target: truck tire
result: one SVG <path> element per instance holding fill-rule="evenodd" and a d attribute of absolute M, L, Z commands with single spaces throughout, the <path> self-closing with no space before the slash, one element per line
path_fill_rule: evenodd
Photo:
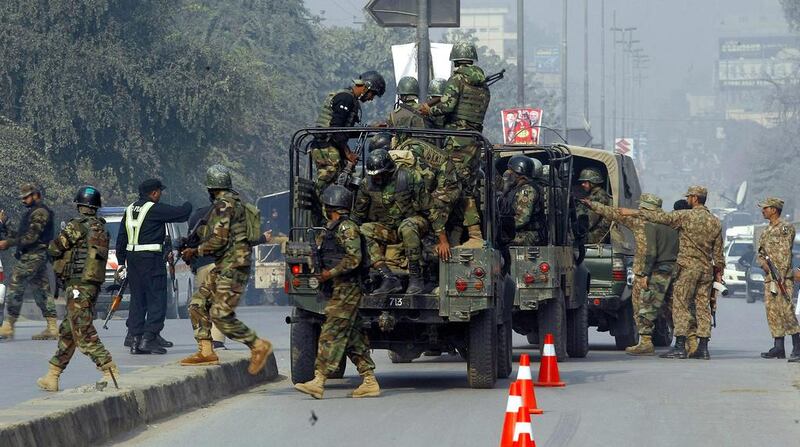
<path fill-rule="evenodd" d="M 301 320 L 291 324 L 290 337 L 291 371 L 291 379 L 294 384 L 310 381 L 314 378 L 314 373 L 319 332 L 316 326 L 311 321 L 301 321 L 304 312 L 298 309 L 294 309 L 292 318 Z"/>
<path fill-rule="evenodd" d="M 497 366 L 497 328 L 495 307 L 480 312 L 470 320 L 468 332 L 468 352 L 467 367 L 468 383 L 471 388 L 493 388 L 496 382 Z"/>
<path fill-rule="evenodd" d="M 636 345 L 638 342 L 638 332 L 635 325 L 633 314 L 633 305 L 631 300 L 629 300 L 619 309 L 615 326 L 615 342 L 617 350 L 623 350 L 628 347 Z"/>
<path fill-rule="evenodd" d="M 654 346 L 661 347 L 671 346 L 673 335 L 673 329 L 665 317 L 659 316 L 656 321 L 652 336 L 652 341 Z"/>
<path fill-rule="evenodd" d="M 511 321 L 507 321 L 502 324 L 497 326 L 497 354 L 497 379 L 503 379 L 508 378 L 511 374 L 513 370 L 513 359 L 512 332 Z"/>
<path fill-rule="evenodd" d="M 585 358 L 589 351 L 588 328 L 588 309 L 587 304 L 583 303 L 580 307 L 567 311 L 567 342 L 566 349 L 570 358 Z"/>
<path fill-rule="evenodd" d="M 541 303 L 540 308 L 537 314 L 538 321 L 539 349 L 541 354 L 543 354 L 545 337 L 547 333 L 553 334 L 556 353 L 559 362 L 567 360 L 566 341 L 566 325 L 566 318 L 565 303 L 562 296 L 558 298 L 547 300 Z"/>

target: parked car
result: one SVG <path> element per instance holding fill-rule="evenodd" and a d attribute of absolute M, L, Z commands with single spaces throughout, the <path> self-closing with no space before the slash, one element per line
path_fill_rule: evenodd
<path fill-rule="evenodd" d="M 738 238 L 730 241 L 725 250 L 725 267 L 723 275 L 723 279 L 731 293 L 745 293 L 747 285 L 745 272 L 746 268 L 737 261 L 743 256 L 748 257 L 753 250 L 753 238 Z"/>

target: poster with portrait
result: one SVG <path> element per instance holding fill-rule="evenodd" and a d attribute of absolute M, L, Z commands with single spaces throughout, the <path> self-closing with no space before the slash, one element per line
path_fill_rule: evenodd
<path fill-rule="evenodd" d="M 543 112 L 541 108 L 515 108 L 513 109 L 506 109 L 501 111 L 501 117 L 503 129 L 504 144 L 539 144 L 539 138 Z"/>

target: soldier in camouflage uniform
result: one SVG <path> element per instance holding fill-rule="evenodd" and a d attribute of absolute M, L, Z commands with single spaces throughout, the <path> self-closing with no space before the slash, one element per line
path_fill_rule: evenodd
<path fill-rule="evenodd" d="M 15 265 L 6 297 L 7 304 L 7 314 L 0 329 L 0 338 L 13 339 L 15 322 L 19 318 L 26 286 L 31 286 L 33 297 L 47 323 L 46 329 L 31 338 L 35 340 L 53 340 L 58 338 L 57 320 L 54 300 L 51 295 L 47 271 L 47 246 L 54 236 L 53 212 L 43 203 L 41 193 L 35 185 L 28 183 L 21 186 L 19 197 L 27 209 L 20 221 L 18 232 L 10 232 L 8 239 L 0 241 L 0 251 L 16 246 L 15 258 L 19 261 Z M 6 223 L 6 214 L 0 210 L 0 222 Z"/>
<path fill-rule="evenodd" d="M 356 197 L 352 218 L 362 223 L 360 230 L 365 239 L 371 266 L 380 272 L 382 278 L 380 287 L 372 293 L 385 294 L 400 292 L 402 288 L 401 282 L 386 264 L 385 252 L 387 244 L 402 243 L 408 263 L 409 281 L 406 294 L 422 293 L 424 285 L 421 262 L 422 256 L 422 245 L 421 240 L 428 228 L 428 220 L 421 214 L 426 207 L 424 203 L 424 184 L 414 171 L 396 166 L 388 152 L 382 149 L 371 151 L 366 163 L 367 177 L 361 184 Z"/>
<path fill-rule="evenodd" d="M 764 287 L 764 302 L 766 310 L 767 320 L 775 344 L 769 351 L 761 353 L 762 358 L 785 358 L 785 351 L 784 338 L 787 334 L 792 336 L 793 349 L 788 362 L 800 362 L 800 327 L 794 308 L 791 296 L 784 296 L 775 281 L 783 281 L 787 292 L 793 291 L 792 259 L 792 249 L 796 233 L 793 225 L 780 218 L 784 204 L 783 200 L 776 198 L 768 198 L 758 204 L 762 209 L 762 214 L 764 218 L 769 220 L 769 224 L 761 235 L 759 241 L 759 253 L 758 262 L 766 273 Z M 781 278 L 773 278 L 766 260 L 767 255 L 771 260 Z"/>
<path fill-rule="evenodd" d="M 669 352 L 662 354 L 662 358 L 687 358 L 686 339 L 689 332 L 692 318 L 691 307 L 694 306 L 699 341 L 698 348 L 690 358 L 709 359 L 708 342 L 711 332 L 711 287 L 714 280 L 721 282 L 724 265 L 722 233 L 720 221 L 706 207 L 707 188 L 700 186 L 690 186 L 686 194 L 686 199 L 692 209 L 665 213 L 661 211 L 641 210 L 623 210 L 623 214 L 638 215 L 651 222 L 668 225 L 679 231 L 679 247 L 673 295 L 672 312 L 675 328 L 676 341 L 674 346 Z"/>
<path fill-rule="evenodd" d="M 47 391 L 58 391 L 60 376 L 69 363 L 77 347 L 94 362 L 97 367 L 103 374 L 103 381 L 116 384 L 119 377 L 119 371 L 110 354 L 101 342 L 93 324 L 94 308 L 100 287 L 105 279 L 106 266 L 110 237 L 105 227 L 105 221 L 96 215 L 97 209 L 102 206 L 100 192 L 92 186 L 85 186 L 79 189 L 74 200 L 80 215 L 70 220 L 64 228 L 49 245 L 48 252 L 54 261 L 53 267 L 57 277 L 65 286 L 66 307 L 67 313 L 59 328 L 58 349 L 50 361 L 48 373 L 37 380 L 38 386 Z"/>
<path fill-rule="evenodd" d="M 516 155 L 509 160 L 507 169 L 503 176 L 503 199 L 511 203 L 514 210 L 515 237 L 509 245 L 516 246 L 528 246 L 537 245 L 542 242 L 541 226 L 539 219 L 543 216 L 542 195 L 540 189 L 532 183 L 536 178 L 540 177 L 542 168 L 541 162 L 524 155 Z"/>
<path fill-rule="evenodd" d="M 582 170 L 578 179 L 579 184 L 587 200 L 609 206 L 612 204 L 611 198 L 603 187 L 605 180 L 599 170 L 592 168 L 587 168 Z M 577 205 L 577 213 L 579 217 L 583 215 L 587 216 L 588 222 L 586 244 L 596 244 L 603 243 L 610 230 L 610 220 L 589 209 L 585 203 Z"/>
<path fill-rule="evenodd" d="M 430 81 L 429 85 L 427 102 L 432 104 L 440 101 L 444 93 L 444 90 L 447 80 L 440 78 L 435 78 Z M 438 116 L 429 116 L 428 118 L 431 124 L 431 127 L 437 129 L 443 129 L 445 125 L 445 115 L 440 115 Z"/>
<path fill-rule="evenodd" d="M 343 186 L 333 185 L 325 190 L 322 199 L 328 221 L 320 245 L 323 268 L 319 279 L 323 285 L 332 283 L 332 294 L 325 308 L 325 321 L 321 329 L 315 366 L 315 376 L 313 380 L 295 385 L 296 389 L 317 399 L 323 398 L 325 380 L 337 370 L 342 358 L 346 354 L 357 368 L 358 372 L 363 378 L 363 382 L 351 395 L 355 398 L 380 396 L 380 388 L 374 374 L 375 365 L 370 356 L 369 341 L 361 327 L 358 309 L 362 294 L 359 279 L 359 268 L 362 262 L 361 238 L 357 224 L 348 218 L 353 199 L 352 194 Z"/>
<path fill-rule="evenodd" d="M 244 291 L 250 272 L 252 250 L 247 236 L 246 211 L 238 193 L 232 189 L 231 177 L 227 168 L 221 165 L 214 165 L 207 170 L 206 185 L 212 201 L 212 209 L 205 228 L 197 230 L 203 240 L 197 248 L 187 248 L 180 254 L 187 263 L 196 256 L 215 256 L 215 265 L 190 301 L 189 312 L 199 349 L 196 353 L 182 360 L 180 365 L 189 366 L 214 365 L 220 363 L 213 349 L 211 331 L 212 323 L 228 338 L 245 344 L 251 349 L 251 356 L 248 373 L 256 376 L 263 368 L 272 350 L 272 344 L 265 339 L 258 338 L 257 334 L 236 317 L 235 310 Z"/>
<path fill-rule="evenodd" d="M 461 212 L 463 218 L 461 223 L 467 230 L 470 238 L 463 247 L 478 248 L 484 244 L 480 223 L 480 216 L 477 203 L 479 174 L 481 160 L 480 145 L 474 138 L 450 136 L 445 142 L 445 151 L 448 157 L 444 166 L 440 168 L 441 179 L 433 196 L 435 206 L 432 211 L 431 222 L 434 233 L 438 238 L 437 252 L 442 259 L 447 260 L 450 255 L 450 244 L 445 229 L 451 213 Z M 455 69 L 453 74 L 447 82 L 440 101 L 434 105 L 424 104 L 420 107 L 421 114 L 435 117 L 444 116 L 444 129 L 482 132 L 485 114 L 491 97 L 486 81 L 486 76 L 482 69 L 474 64 L 478 58 L 475 45 L 467 42 L 456 42 L 451 50 L 450 59 L 454 63 Z"/>
<path fill-rule="evenodd" d="M 417 79 L 409 76 L 405 76 L 399 80 L 397 88 L 397 93 L 399 100 L 395 108 L 389 115 L 386 123 L 389 127 L 404 128 L 426 128 L 430 127 L 428 120 L 419 112 L 419 85 Z M 401 132 L 396 135 L 394 145 L 396 145 L 404 141 L 408 136 Z"/>
<path fill-rule="evenodd" d="M 360 102 L 367 102 L 383 95 L 385 91 L 385 80 L 380 74 L 374 71 L 367 71 L 354 81 L 352 87 L 335 92 L 329 94 L 323 104 L 317 122 L 317 127 L 352 127 L 360 122 Z M 318 134 L 312 144 L 311 156 L 315 166 L 317 177 L 315 183 L 317 194 L 320 196 L 325 187 L 335 181 L 347 161 L 355 163 L 355 155 L 348 147 L 349 134 L 345 133 Z"/>

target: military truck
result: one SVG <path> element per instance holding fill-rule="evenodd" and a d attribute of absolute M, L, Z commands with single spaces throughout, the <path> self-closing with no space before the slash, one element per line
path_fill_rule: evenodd
<path fill-rule="evenodd" d="M 285 290 L 285 263 L 282 251 L 282 243 L 269 243 L 253 247 L 254 271 L 252 289 L 258 292 L 251 295 L 265 299 L 268 304 L 286 305 L 288 300 Z M 274 238 L 279 240 L 281 236 L 287 235 L 289 231 L 289 191 L 285 190 L 260 197 L 256 202 L 262 217 L 261 227 L 262 231 L 271 230 Z M 253 303 L 248 302 L 248 304 L 261 304 L 262 299 L 255 298 Z"/>
<path fill-rule="evenodd" d="M 501 272 L 501 255 L 495 244 L 494 208 L 486 205 L 492 196 L 489 190 L 494 174 L 490 169 L 479 185 L 483 234 L 487 242 L 480 248 L 472 249 L 453 246 L 451 260 L 443 261 L 426 255 L 426 264 L 432 271 L 432 292 L 411 296 L 401 294 L 371 295 L 372 286 L 367 282 L 363 283 L 364 294 L 360 306 L 360 313 L 372 348 L 389 350 L 406 359 L 413 358 L 426 351 L 458 351 L 466 358 L 468 384 L 474 388 L 492 388 L 497 378 L 509 377 L 512 367 L 511 336 L 511 308 L 514 297 L 514 282 Z M 289 239 L 286 246 L 287 292 L 294 309 L 290 317 L 291 377 L 294 383 L 307 381 L 313 378 L 317 344 L 327 299 L 320 292 L 315 237 L 323 231 L 313 181 L 315 173 L 310 158 L 310 145 L 315 135 L 333 132 L 348 132 L 357 141 L 378 132 L 397 131 L 391 128 L 311 128 L 298 131 L 293 137 L 290 149 L 290 190 L 292 210 Z M 484 160 L 491 160 L 491 144 L 478 132 L 402 129 L 405 134 L 432 139 L 443 139 L 450 135 L 473 138 L 478 145 Z M 359 161 L 362 170 L 366 156 Z M 434 246 L 432 240 L 423 245 Z"/>
<path fill-rule="evenodd" d="M 540 234 L 545 238 L 536 246 L 509 246 L 510 274 L 516 285 L 512 317 L 514 331 L 526 336 L 531 344 L 537 344 L 543 350 L 545 334 L 551 333 L 554 337 L 556 354 L 561 361 L 569 357 L 584 358 L 589 351 L 587 293 L 589 286 L 589 274 L 582 262 L 583 255 L 582 234 L 585 230 L 579 229 L 574 214 L 574 202 L 571 193 L 573 174 L 571 149 L 564 145 L 533 146 L 505 145 L 494 148 L 494 165 L 497 176 L 504 172 L 509 159 L 516 155 L 525 155 L 539 160 L 544 168 L 542 173 L 536 181 L 542 196 L 543 214 L 539 216 Z"/>

